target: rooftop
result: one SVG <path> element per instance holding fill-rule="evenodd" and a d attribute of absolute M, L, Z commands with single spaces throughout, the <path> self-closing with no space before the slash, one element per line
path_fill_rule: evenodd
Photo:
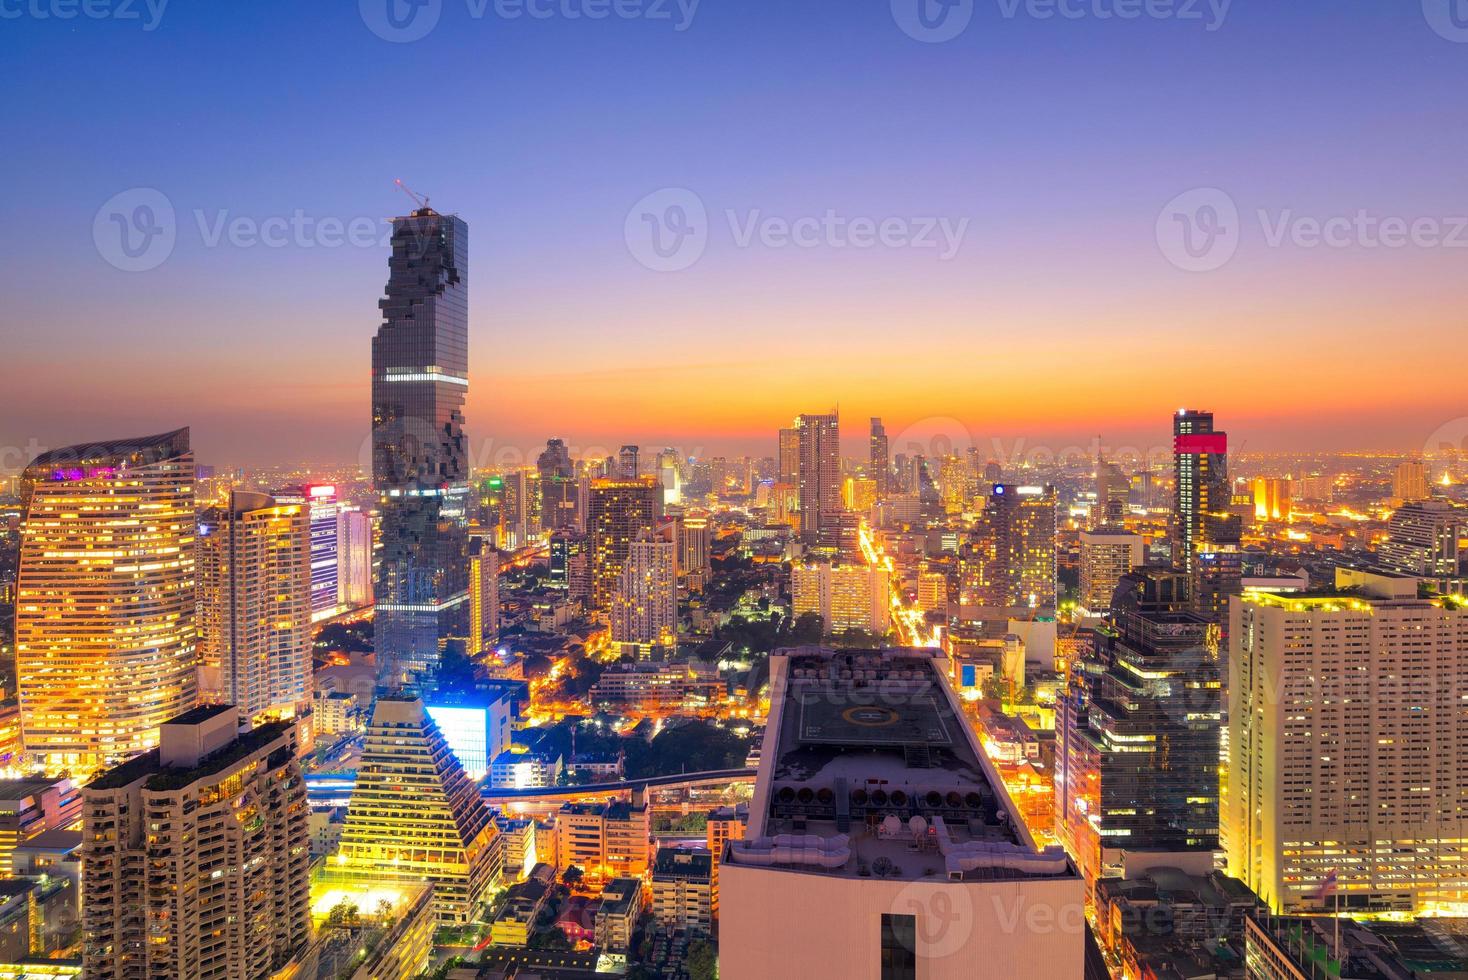
<path fill-rule="evenodd" d="M 777 692 L 764 748 L 767 758 L 752 805 L 749 839 L 732 845 L 730 859 L 735 863 L 785 867 L 789 870 L 860 877 L 943 878 L 969 881 L 1072 873 L 1061 851 L 1037 852 L 1025 828 L 1010 815 L 1011 803 L 976 740 L 930 650 L 901 648 L 875 651 L 807 647 L 780 651 L 772 661 L 772 689 Z"/>
<path fill-rule="evenodd" d="M 154 791 L 174 790 L 222 771 L 250 755 L 262 750 L 278 739 L 292 731 L 294 726 L 291 722 L 270 722 L 243 733 L 218 751 L 204 758 L 198 765 L 190 767 L 170 767 L 161 764 L 159 750 L 155 749 L 112 768 L 94 779 L 86 788 L 94 790 L 113 790 L 125 787 L 144 777 L 149 777 L 144 788 Z M 202 710 L 195 708 L 189 715 Z"/>

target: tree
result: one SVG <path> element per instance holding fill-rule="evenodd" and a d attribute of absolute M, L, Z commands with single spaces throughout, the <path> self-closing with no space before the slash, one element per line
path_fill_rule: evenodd
<path fill-rule="evenodd" d="M 561 877 L 563 882 L 568 886 L 574 888 L 584 877 L 584 873 L 582 869 L 574 865 L 570 865 L 564 870 Z"/>
<path fill-rule="evenodd" d="M 328 914 L 328 924 L 335 926 L 355 926 L 359 919 L 359 910 L 357 905 L 348 899 L 344 898 L 331 908 Z"/>
<path fill-rule="evenodd" d="M 690 980 L 717 980 L 718 974 L 717 954 L 712 944 L 706 941 L 697 941 L 690 945 L 687 956 L 687 966 Z"/>
<path fill-rule="evenodd" d="M 824 620 L 818 613 L 808 612 L 797 617 L 790 631 L 790 641 L 797 644 L 808 644 L 819 643 L 824 636 Z"/>

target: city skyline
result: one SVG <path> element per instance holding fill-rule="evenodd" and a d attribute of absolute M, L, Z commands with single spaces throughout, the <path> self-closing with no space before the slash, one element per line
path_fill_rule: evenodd
<path fill-rule="evenodd" d="M 267 3 L 227 15 L 172 6 L 154 31 L 115 22 L 10 20 L 19 64 L 59 79 L 12 110 L 29 139 L 17 150 L 28 193 L 2 206 L 13 223 L 32 199 L 55 209 L 0 265 L 15 304 L 1 388 L 16 407 L 0 418 L 4 470 L 19 469 L 24 446 L 58 447 L 92 436 L 85 423 L 105 408 L 123 433 L 192 426 L 201 459 L 239 465 L 282 459 L 359 459 L 371 305 L 386 250 L 380 234 L 332 246 L 322 223 L 381 222 L 409 203 L 391 184 L 398 177 L 479 228 L 468 426 L 473 439 L 524 448 L 557 433 L 585 446 L 641 442 L 750 453 L 783 418 L 840 402 L 849 418 L 883 415 L 894 434 L 921 418 L 959 418 L 978 431 L 1069 443 L 1099 430 L 1135 442 L 1164 407 L 1200 403 L 1229 418 L 1244 447 L 1418 450 L 1441 425 L 1463 417 L 1450 367 L 1418 384 L 1419 351 L 1455 335 L 1457 247 L 1372 247 L 1360 230 L 1343 249 L 1274 234 L 1281 222 L 1355 216 L 1455 224 L 1466 178 L 1434 163 L 1463 149 L 1450 101 L 1423 96 L 1461 88 L 1468 61 L 1418 10 L 1300 3 L 1285 11 L 1230 5 L 1223 23 L 1042 18 L 980 7 L 967 31 L 944 44 L 923 44 L 900 31 L 887 7 L 700 5 L 686 30 L 653 21 L 467 18 L 453 3 L 427 38 L 398 45 L 375 35 L 353 9 L 307 12 Z M 1158 218 L 1179 194 L 1221 188 L 1240 211 L 1243 234 L 1232 260 L 1213 272 L 1184 272 L 1159 248 Z M 760 231 L 741 246 L 751 221 L 821 219 L 829 210 L 843 219 L 967 222 L 959 249 L 782 245 Z M 708 246 L 689 268 L 663 273 L 641 263 L 626 230 L 645 197 L 684 187 L 708 210 Z M 155 190 L 174 212 L 172 251 L 156 268 L 130 273 L 112 265 L 93 234 L 138 190 Z M 86 80 L 110 71 L 135 73 L 155 100 L 119 103 L 85 135 L 116 147 L 104 157 L 83 150 L 68 123 L 92 99 Z M 329 80 L 370 65 L 393 77 L 426 77 L 432 66 L 476 60 L 458 100 L 418 100 L 416 87 L 369 84 L 347 96 Z M 1143 389 L 1135 352 L 1175 337 L 1209 338 L 1186 352 L 1202 369 L 1172 372 Z M 430 160 L 411 146 L 382 146 L 376 124 L 409 109 L 448 137 Z M 254 40 L 240 60 L 222 64 L 198 38 Z M 1292 85 L 1314 97 L 1254 112 L 1256 100 Z M 299 213 L 305 224 L 278 248 L 258 240 Z M 1071 373 L 1036 370 L 1056 354 L 1078 359 Z M 542 93 L 534 103 L 501 96 L 511 82 Z M 87 272 L 87 290 L 65 288 L 73 270 Z M 192 72 L 187 88 L 164 83 L 178 69 Z M 1405 330 L 1422 346 L 1388 342 Z M 594 78 L 627 78 L 603 92 Z"/>

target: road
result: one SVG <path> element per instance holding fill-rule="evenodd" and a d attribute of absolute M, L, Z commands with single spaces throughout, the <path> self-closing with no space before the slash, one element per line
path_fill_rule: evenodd
<path fill-rule="evenodd" d="M 755 780 L 757 769 L 729 769 L 669 775 L 632 780 L 577 786 L 512 789 L 484 789 L 483 795 L 486 802 L 521 801 L 586 796 L 651 787 L 688 786 Z"/>
<path fill-rule="evenodd" d="M 862 522 L 859 532 L 859 541 L 864 557 L 868 563 L 885 569 L 889 577 L 892 620 L 901 644 L 907 646 L 935 648 L 941 646 L 941 628 L 930 625 L 921 610 L 908 603 L 900 578 L 896 575 L 893 561 L 875 541 L 867 524 Z"/>

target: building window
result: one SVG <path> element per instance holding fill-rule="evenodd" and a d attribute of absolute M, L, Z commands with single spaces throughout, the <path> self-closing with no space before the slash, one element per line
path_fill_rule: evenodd
<path fill-rule="evenodd" d="M 914 915 L 883 914 L 881 921 L 881 980 L 916 980 L 916 920 Z"/>

